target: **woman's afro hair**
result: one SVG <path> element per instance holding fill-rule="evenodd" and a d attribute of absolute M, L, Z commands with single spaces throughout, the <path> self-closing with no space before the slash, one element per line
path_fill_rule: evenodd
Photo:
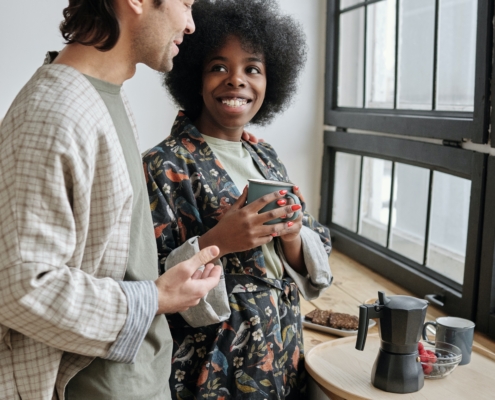
<path fill-rule="evenodd" d="M 251 121 L 252 124 L 264 125 L 271 121 L 275 115 L 287 107 L 296 91 L 298 76 L 306 61 L 306 49 L 305 36 L 299 23 L 289 16 L 281 14 L 277 2 L 273 0 L 197 0 L 194 5 L 192 13 L 197 30 L 191 35 L 185 35 L 179 54 L 175 57 L 173 70 L 164 76 L 164 84 L 177 105 L 184 110 L 193 121 L 200 116 L 203 105 L 203 99 L 200 93 L 202 86 L 202 76 L 205 59 L 212 52 L 223 46 L 229 36 L 236 36 L 246 51 L 263 54 L 266 66 L 267 82 L 265 98 L 261 108 Z"/>

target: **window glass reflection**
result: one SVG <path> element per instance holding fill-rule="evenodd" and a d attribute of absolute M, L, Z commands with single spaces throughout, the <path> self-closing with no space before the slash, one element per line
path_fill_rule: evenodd
<path fill-rule="evenodd" d="M 338 106 L 345 107 L 363 107 L 363 90 L 364 48 L 364 8 L 360 8 L 355 10 L 342 14 L 340 18 L 339 51 L 338 94 Z"/>
<path fill-rule="evenodd" d="M 398 79 L 398 91 L 397 108 L 405 109 L 432 110 L 433 72 L 434 46 L 435 0 L 401 0 L 399 11 L 399 56 Z"/>
<path fill-rule="evenodd" d="M 352 155 L 347 153 L 337 152 L 336 159 L 332 217 L 332 222 L 355 232 L 357 231 L 357 224 L 360 176 L 361 166 L 361 156 Z"/>
<path fill-rule="evenodd" d="M 477 1 L 471 0 L 440 0 L 440 6 L 438 39 L 437 103 L 437 110 L 462 111 L 474 111 L 475 50 L 476 42 Z"/>
<path fill-rule="evenodd" d="M 367 238 L 383 246 L 387 246 L 387 234 L 390 209 L 391 176 L 392 166 L 392 162 L 374 158 L 367 157 L 363 157 L 363 168 L 361 190 L 361 201 L 360 220 L 358 233 Z"/>
<path fill-rule="evenodd" d="M 390 242 L 390 249 L 423 265 L 426 226 L 429 184 L 429 177 L 430 173 L 428 169 L 413 166 L 399 163 L 396 163 L 395 170 L 394 196 L 392 222 Z"/>
<path fill-rule="evenodd" d="M 435 171 L 433 178 L 433 187 L 427 262 L 428 267 L 462 285 L 463 282 L 468 227 L 471 187 L 471 181 L 461 178 Z"/>
<path fill-rule="evenodd" d="M 395 60 L 396 0 L 385 0 L 371 5 L 367 7 L 367 39 L 366 62 L 366 108 L 394 108 L 395 80 Z"/>
<path fill-rule="evenodd" d="M 366 0 L 340 0 L 340 10 L 350 7 L 359 3 L 362 3 Z"/>

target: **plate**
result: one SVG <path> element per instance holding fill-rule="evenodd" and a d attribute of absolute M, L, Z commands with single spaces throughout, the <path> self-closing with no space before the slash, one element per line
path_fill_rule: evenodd
<path fill-rule="evenodd" d="M 349 330 L 333 328 L 313 323 L 304 319 L 303 319 L 302 323 L 304 327 L 320 331 L 334 335 L 344 337 L 357 335 L 358 330 Z M 376 323 L 372 318 L 369 321 L 368 329 L 376 325 Z"/>

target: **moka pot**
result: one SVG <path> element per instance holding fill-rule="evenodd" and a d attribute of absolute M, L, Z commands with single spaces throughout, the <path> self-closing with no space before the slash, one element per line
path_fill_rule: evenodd
<path fill-rule="evenodd" d="M 364 349 L 368 328 L 369 318 L 379 318 L 379 330 L 381 339 L 380 348 L 371 373 L 371 383 L 377 388 L 388 392 L 399 393 L 412 393 L 420 390 L 424 384 L 424 376 L 419 357 L 418 346 L 428 305 L 428 301 L 408 296 L 393 296 L 387 297 L 384 292 L 378 292 L 378 300 L 373 304 L 364 304 L 360 306 L 359 324 L 356 347 L 359 351 Z"/>

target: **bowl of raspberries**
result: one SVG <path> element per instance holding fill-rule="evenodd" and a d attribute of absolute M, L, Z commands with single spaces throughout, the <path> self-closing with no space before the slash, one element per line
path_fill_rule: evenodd
<path fill-rule="evenodd" d="M 422 365 L 425 379 L 438 379 L 443 378 L 451 373 L 455 369 L 462 359 L 462 352 L 458 347 L 444 342 L 436 342 L 434 346 L 426 345 L 419 341 L 418 346 L 419 357 Z"/>

